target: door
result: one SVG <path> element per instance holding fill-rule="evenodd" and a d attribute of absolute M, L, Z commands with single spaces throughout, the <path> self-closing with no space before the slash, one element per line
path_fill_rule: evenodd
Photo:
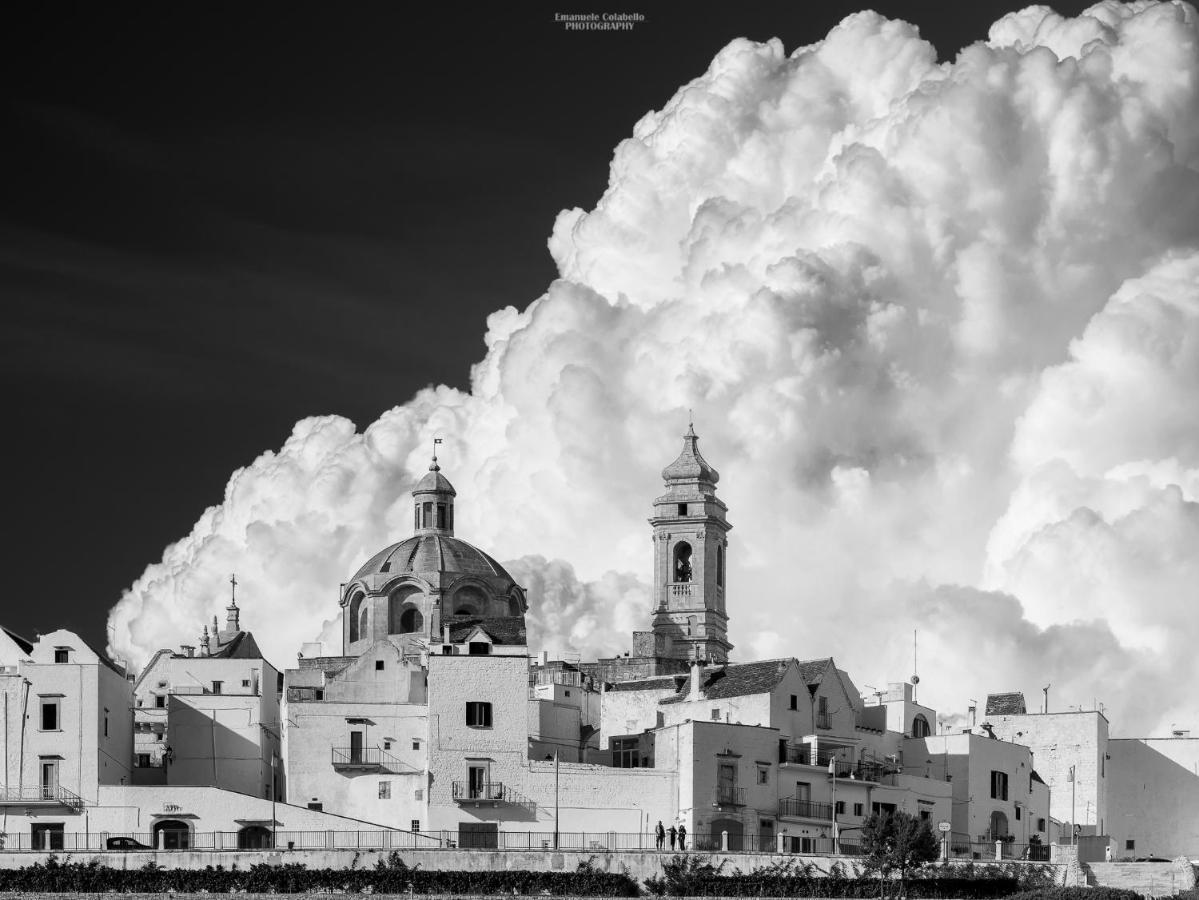
<path fill-rule="evenodd" d="M 717 786 L 718 796 L 718 804 L 727 805 L 736 803 L 736 766 L 728 763 L 720 763 L 718 767 L 718 782 Z"/>
<path fill-rule="evenodd" d="M 65 826 L 61 823 L 44 823 L 31 825 L 31 837 L 33 849 L 39 849 L 60 850 L 64 849 L 64 836 Z"/>
<path fill-rule="evenodd" d="M 153 825 L 154 846 L 169 850 L 181 850 L 188 849 L 190 845 L 190 831 L 186 822 L 178 820 L 160 820 Z"/>
<path fill-rule="evenodd" d="M 758 848 L 759 852 L 774 852 L 775 848 L 774 825 L 773 820 L 765 820 L 760 820 L 759 831 Z"/>
<path fill-rule="evenodd" d="M 59 783 L 58 772 L 58 760 L 41 760 L 41 795 L 43 799 L 53 799 L 58 796 Z"/>
<path fill-rule="evenodd" d="M 487 788 L 487 768 L 483 766 L 470 766 L 468 770 L 468 797 L 471 799 L 485 799 Z"/>
<path fill-rule="evenodd" d="M 463 848 L 486 849 L 498 849 L 498 823 L 460 822 L 459 827 L 459 846 Z"/>
<path fill-rule="evenodd" d="M 355 730 L 350 732 L 350 760 L 351 764 L 361 764 L 363 761 L 364 732 Z"/>

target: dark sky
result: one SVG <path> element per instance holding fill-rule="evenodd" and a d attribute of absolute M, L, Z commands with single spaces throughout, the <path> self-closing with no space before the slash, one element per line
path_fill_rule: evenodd
<path fill-rule="evenodd" d="M 7 20 L 2 28 L 0 242 L 5 439 L 5 593 L 0 622 L 27 635 L 65 626 L 102 645 L 106 612 L 130 583 L 221 496 L 230 472 L 284 441 L 294 421 L 313 414 L 340 413 L 363 426 L 428 383 L 466 387 L 469 365 L 483 356 L 484 316 L 503 305 L 525 306 L 555 275 L 545 242 L 559 209 L 593 205 L 604 189 L 611 152 L 642 114 L 661 105 L 733 37 L 782 38 L 788 51 L 819 39 L 857 4 L 803 2 L 567 4 L 524 1 L 475 11 L 454 5 L 149 3 L 51 7 L 44 19 Z M 984 35 L 990 22 L 1019 3 L 886 2 L 872 8 L 916 23 L 945 59 Z M 637 11 L 647 16 L 631 33 L 567 33 L 553 21 L 554 12 Z M 1089 4 L 1054 4 L 1069 14 Z"/>

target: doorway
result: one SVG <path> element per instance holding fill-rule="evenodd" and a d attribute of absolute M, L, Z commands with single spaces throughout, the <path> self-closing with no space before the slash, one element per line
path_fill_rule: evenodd
<path fill-rule="evenodd" d="M 154 846 L 168 850 L 184 850 L 190 848 L 190 829 L 185 821 L 167 819 L 156 822 L 153 827 Z"/>

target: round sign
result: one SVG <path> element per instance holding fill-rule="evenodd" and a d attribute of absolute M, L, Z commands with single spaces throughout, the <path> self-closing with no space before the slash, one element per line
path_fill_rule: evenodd
<path fill-rule="evenodd" d="M 938 831 L 943 833 L 947 833 L 951 831 L 951 826 L 950 822 L 946 821 L 941 821 L 938 825 Z"/>

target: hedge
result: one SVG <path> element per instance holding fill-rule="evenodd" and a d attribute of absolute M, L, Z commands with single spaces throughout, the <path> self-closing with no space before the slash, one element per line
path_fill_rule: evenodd
<path fill-rule="evenodd" d="M 418 894 L 478 894 L 483 895 L 542 894 L 634 897 L 640 894 L 638 883 L 629 874 L 598 871 L 588 860 L 572 872 L 426 870 L 408 867 L 395 852 L 372 869 L 310 869 L 298 863 L 273 867 L 262 863 L 247 869 L 208 867 L 202 870 L 164 869 L 151 863 L 140 869 L 113 869 L 94 860 L 83 863 L 49 857 L 46 862 L 20 869 L 0 870 L 0 891 L 51 892 L 131 892 L 135 893 L 202 892 L 298 893 L 335 890 L 400 894 L 411 890 Z"/>

